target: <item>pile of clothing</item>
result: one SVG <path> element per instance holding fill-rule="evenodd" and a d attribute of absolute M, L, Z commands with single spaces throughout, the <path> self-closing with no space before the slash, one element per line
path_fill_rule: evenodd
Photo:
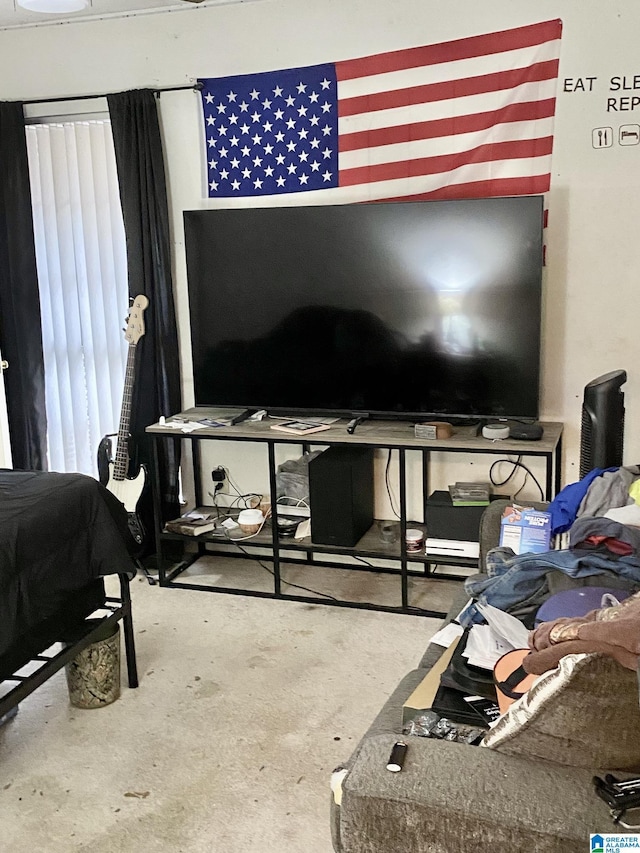
<path fill-rule="evenodd" d="M 584 617 L 560 618 L 541 624 L 529 634 L 530 653 L 523 661 L 523 667 L 528 673 L 538 675 L 556 667 L 562 657 L 569 654 L 592 653 L 604 654 L 617 660 L 623 667 L 636 671 L 640 652 L 640 592 L 615 605 L 590 611 Z"/>
<path fill-rule="evenodd" d="M 514 615 L 526 622 L 528 616 L 533 615 L 549 595 L 547 573 L 556 570 L 574 578 L 599 575 L 605 586 L 612 578 L 623 579 L 631 591 L 640 590 L 640 465 L 605 469 L 595 469 L 579 482 L 565 487 L 549 506 L 553 535 L 565 534 L 566 547 L 539 554 L 515 554 L 510 548 L 500 547 L 488 551 L 485 573 L 466 579 L 465 590 L 473 599 L 457 618 L 464 627 L 485 621 L 476 604 L 489 604 Z"/>

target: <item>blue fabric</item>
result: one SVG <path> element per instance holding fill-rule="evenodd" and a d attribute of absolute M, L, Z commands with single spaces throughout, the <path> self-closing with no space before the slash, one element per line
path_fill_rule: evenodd
<path fill-rule="evenodd" d="M 472 577 L 465 581 L 465 591 L 480 603 L 489 604 L 508 612 L 530 600 L 537 600 L 546 587 L 546 573 L 556 569 L 572 577 L 583 577 L 605 573 L 609 577 L 614 574 L 640 584 L 640 556 L 614 558 L 609 554 L 592 551 L 570 550 L 552 551 L 541 554 L 527 554 L 516 556 L 510 548 L 499 547 L 489 551 L 487 555 L 487 574 L 477 579 Z M 473 601 L 458 616 L 458 622 L 465 627 L 485 621 Z"/>
<path fill-rule="evenodd" d="M 569 529 L 576 518 L 578 509 L 590 485 L 595 478 L 602 475 L 606 471 L 615 471 L 616 467 L 604 469 L 595 468 L 578 482 L 570 484 L 563 488 L 551 502 L 547 510 L 551 515 L 551 536 L 562 533 Z"/>
<path fill-rule="evenodd" d="M 339 186 L 339 146 L 343 145 L 338 133 L 339 93 L 336 66 L 333 62 L 303 67 L 200 80 L 205 131 L 208 197 L 247 197 L 320 190 Z M 313 160 L 321 161 L 321 168 L 311 168 Z M 317 139 L 321 139 L 322 149 L 316 153 Z"/>

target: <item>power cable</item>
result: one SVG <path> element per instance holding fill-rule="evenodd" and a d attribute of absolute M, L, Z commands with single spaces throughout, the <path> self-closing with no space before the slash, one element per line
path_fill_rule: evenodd
<path fill-rule="evenodd" d="M 282 583 L 288 586 L 309 592 L 314 595 L 334 601 L 340 601 L 340 599 L 328 594 L 285 580 L 281 575 L 280 579 Z M 263 563 L 259 557 L 248 552 L 242 545 L 238 544 L 238 540 L 234 540 L 229 537 L 229 542 L 232 544 L 236 544 L 239 550 L 248 558 L 254 560 L 266 571 L 273 577 L 275 578 L 275 572 Z"/>
<path fill-rule="evenodd" d="M 247 493 L 234 496 L 231 493 L 215 492 L 208 491 L 208 495 L 212 499 L 214 508 L 217 510 L 217 517 L 230 517 L 235 509 L 239 508 L 249 509 L 256 508 L 262 500 L 264 496 L 258 493 Z M 217 499 L 220 496 L 233 498 L 230 504 L 223 506 L 218 506 Z M 252 504 L 249 502 L 253 499 L 254 503 L 257 498 L 257 504 Z M 244 502 L 244 506 L 240 506 L 240 501 Z"/>
<path fill-rule="evenodd" d="M 544 492 L 538 480 L 529 468 L 521 462 L 522 456 L 520 454 L 516 460 L 508 459 L 499 459 L 492 463 L 489 470 L 489 477 L 491 482 L 494 486 L 499 487 L 506 485 L 514 475 L 517 468 L 525 470 L 525 479 L 513 496 L 515 500 L 524 488 L 530 476 L 535 483 L 540 491 L 540 498 L 543 502 L 545 498 Z M 509 474 L 504 480 L 498 481 L 494 479 L 493 473 L 494 467 L 504 463 L 511 465 L 512 469 Z"/>
<path fill-rule="evenodd" d="M 392 493 L 390 482 L 390 475 L 389 477 L 392 449 L 389 447 L 385 472 L 385 483 L 392 512 L 398 520 L 401 517 L 394 504 L 395 497 Z"/>
<path fill-rule="evenodd" d="M 239 542 L 253 538 L 261 532 L 266 522 L 271 515 L 270 511 L 264 518 L 262 523 L 257 531 L 239 539 L 231 537 L 228 530 L 225 529 L 225 536 L 228 544 L 234 545 L 248 558 L 255 561 L 275 579 L 275 572 L 265 565 L 259 557 L 247 551 Z M 288 586 L 303 590 L 316 596 L 326 598 L 335 601 L 339 601 L 339 599 L 328 594 L 291 582 L 287 581 L 281 576 L 281 582 Z M 238 492 L 238 498 L 244 498 L 248 495 L 242 495 Z M 230 517 L 231 513 L 227 513 L 227 517 Z M 298 505 L 303 502 L 305 501 L 298 501 Z"/>

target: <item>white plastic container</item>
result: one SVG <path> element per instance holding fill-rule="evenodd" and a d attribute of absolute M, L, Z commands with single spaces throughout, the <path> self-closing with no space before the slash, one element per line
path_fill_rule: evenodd
<path fill-rule="evenodd" d="M 413 553 L 420 552 L 424 546 L 424 534 L 422 530 L 415 528 L 407 528 L 405 532 L 406 551 Z"/>
<path fill-rule="evenodd" d="M 240 512 L 238 518 L 238 523 L 241 529 L 245 534 L 249 535 L 257 533 L 260 529 L 264 521 L 264 517 L 262 513 L 259 509 L 245 509 Z"/>

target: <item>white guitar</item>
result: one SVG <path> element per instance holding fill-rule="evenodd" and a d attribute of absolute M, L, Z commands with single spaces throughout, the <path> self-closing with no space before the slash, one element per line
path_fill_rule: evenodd
<path fill-rule="evenodd" d="M 145 334 L 144 319 L 144 312 L 150 302 L 145 295 L 137 295 L 130 309 L 125 332 L 125 339 L 129 345 L 122 403 L 115 457 L 111 458 L 111 443 L 109 435 L 102 439 L 98 453 L 98 467 L 104 469 L 106 460 L 108 460 L 108 478 L 104 484 L 120 501 L 127 511 L 130 532 L 137 543 L 141 545 L 144 538 L 144 532 L 137 513 L 137 506 L 146 482 L 146 469 L 142 465 L 134 478 L 129 476 L 130 457 L 129 452 L 129 434 L 136 348 L 141 337 Z"/>

